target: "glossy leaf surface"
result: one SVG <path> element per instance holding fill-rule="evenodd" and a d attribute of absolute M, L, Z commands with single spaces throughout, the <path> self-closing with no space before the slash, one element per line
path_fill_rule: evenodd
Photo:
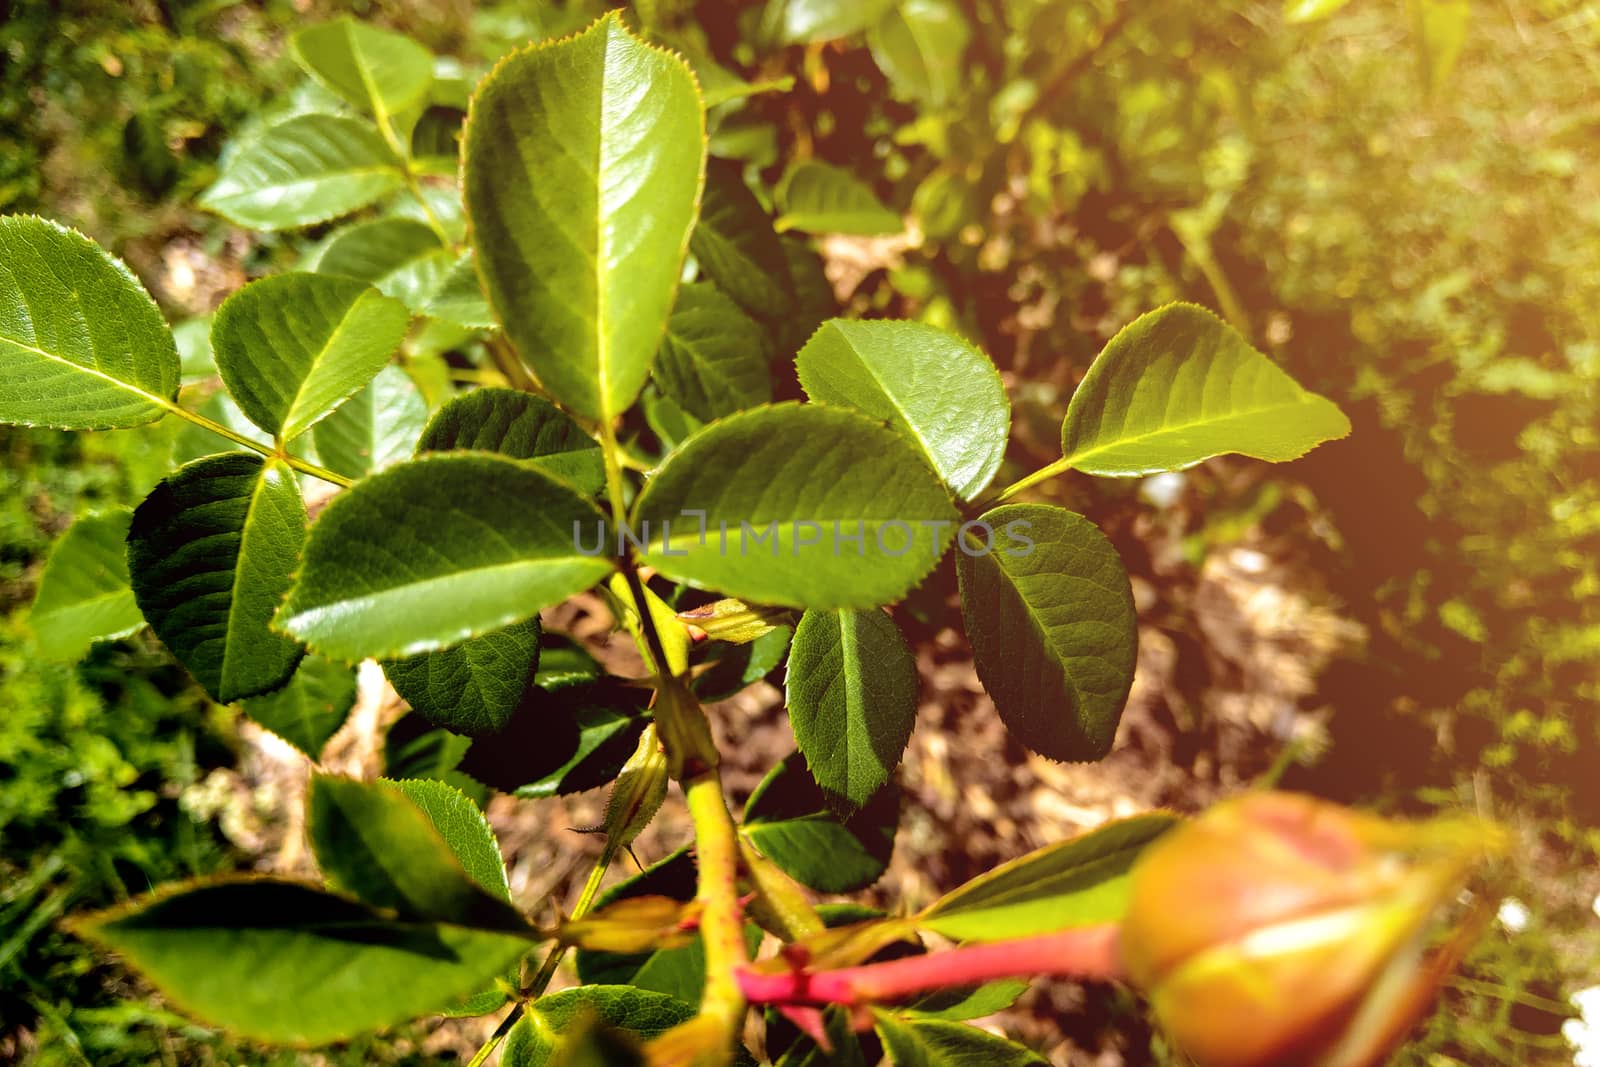
<path fill-rule="evenodd" d="M 534 616 L 541 608 L 589 587 L 613 569 L 609 558 L 580 555 L 574 544 L 574 525 L 593 530 L 600 521 L 599 511 L 567 485 L 536 469 L 496 455 L 426 455 L 363 480 L 334 499 L 314 526 L 296 582 L 276 622 L 327 655 L 345 659 L 398 658 L 448 647 Z"/>
<path fill-rule="evenodd" d="M 367 386 L 314 425 L 312 435 L 321 465 L 353 479 L 361 478 L 410 457 L 429 417 L 426 403 L 410 376 L 399 365 L 385 365 Z"/>
<path fill-rule="evenodd" d="M 316 262 L 315 272 L 350 277 L 370 284 L 383 294 L 401 302 L 414 312 L 424 313 L 456 262 L 456 256 L 443 246 L 434 231 L 426 224 L 410 218 L 393 217 L 358 223 L 341 230 L 325 247 Z"/>
<path fill-rule="evenodd" d="M 511 896 L 503 859 L 496 839 L 481 809 L 458 789 L 443 781 L 414 779 L 382 783 L 387 787 L 402 793 L 425 814 L 435 830 L 446 843 L 462 867 L 477 885 L 491 895 L 510 902 Z"/>
<path fill-rule="evenodd" d="M 344 18 L 304 28 L 291 37 L 291 50 L 298 63 L 323 84 L 349 102 L 382 120 L 419 102 L 428 89 L 433 77 L 433 58 L 426 48 L 402 35 Z"/>
<path fill-rule="evenodd" d="M 256 1040 L 295 1044 L 322 1044 L 438 1011 L 486 986 L 527 952 L 530 944 L 520 936 L 444 923 L 391 920 L 355 901 L 293 883 L 258 878 L 199 884 L 144 898 L 124 908 L 88 916 L 75 929 L 126 958 L 176 1005 L 199 1019 Z"/>
<path fill-rule="evenodd" d="M 383 138 L 369 124 L 334 115 L 310 113 L 291 117 L 260 132 L 231 155 L 216 182 L 201 196 L 200 204 L 243 226 L 268 231 L 306 226 L 348 214 L 402 187 L 402 173 Z"/>
<path fill-rule="evenodd" d="M 754 602 L 820 609 L 872 607 L 898 599 L 932 569 L 949 540 L 956 514 L 945 491 L 912 445 L 892 430 L 856 412 L 826 406 L 785 404 L 748 410 L 706 427 L 674 451 L 645 487 L 633 510 L 633 532 L 651 539 L 645 559 L 666 576 Z M 705 529 L 684 511 L 704 509 Z"/>
<path fill-rule="evenodd" d="M 180 364 L 173 337 L 154 302 L 128 269 L 78 232 L 34 216 L 0 217 L 0 422 L 67 429 L 130 427 L 158 419 L 169 409 L 179 384 Z"/>
<path fill-rule="evenodd" d="M 519 705 L 538 665 L 540 630 L 536 617 L 495 632 L 475 637 L 459 646 L 384 663 L 384 672 L 401 697 L 431 721 L 464 734 L 492 733 L 502 728 Z"/>
<path fill-rule="evenodd" d="M 795 361 L 801 384 L 813 402 L 851 407 L 894 425 L 919 447 L 928 462 L 960 499 L 971 500 L 991 481 L 1004 455 L 1010 425 L 1010 405 L 997 371 L 983 352 L 953 334 L 922 323 L 884 320 L 856 321 L 833 319 L 823 324 L 800 351 Z"/>
<path fill-rule="evenodd" d="M 328 275 L 290 273 L 264 278 L 244 287 L 223 303 L 213 319 L 212 340 L 220 375 L 242 410 L 257 426 L 286 441 L 294 439 L 371 381 L 400 344 L 410 320 L 405 306 L 358 280 Z"/>
<path fill-rule="evenodd" d="M 1331 401 L 1304 389 L 1218 317 L 1195 305 L 1173 304 L 1141 316 L 1110 340 L 1073 395 L 1063 427 L 1063 452 L 1072 468 L 1096 475 L 1131 476 L 1186 468 L 1213 456 L 1234 453 L 1271 461 L 1294 460 L 1320 443 L 1348 435 L 1351 423 Z"/>
<path fill-rule="evenodd" d="M 514 346 L 554 397 L 581 416 L 611 418 L 631 405 L 646 378 L 671 307 L 703 180 L 705 138 L 702 105 L 693 77 L 684 62 L 633 37 L 617 17 L 606 17 L 576 36 L 518 51 L 501 61 L 474 95 L 463 148 L 465 202 L 490 302 Z"/>

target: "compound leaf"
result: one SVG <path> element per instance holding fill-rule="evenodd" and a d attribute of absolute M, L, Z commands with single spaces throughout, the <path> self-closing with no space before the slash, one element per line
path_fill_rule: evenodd
<path fill-rule="evenodd" d="M 280 460 L 266 461 L 256 454 L 233 452 L 200 459 L 181 468 L 157 485 L 133 513 L 128 542 L 128 564 L 137 604 L 159 638 L 214 699 L 226 703 L 270 691 L 288 680 L 305 650 L 294 640 L 269 630 L 268 623 L 288 586 L 306 536 L 307 514 L 292 470 Z"/>
<path fill-rule="evenodd" d="M 795 631 L 786 680 L 788 710 L 796 741 L 814 779 L 827 793 L 846 802 L 851 810 L 861 807 L 889 781 L 911 735 L 917 708 L 917 672 L 912 652 L 894 622 L 880 609 L 860 611 L 806 611 Z"/>
<path fill-rule="evenodd" d="M 1351 423 L 1332 401 L 1306 390 L 1223 321 L 1199 306 L 1172 304 L 1139 317 L 1110 340 L 1073 395 L 1063 427 L 1063 452 L 1070 467 L 1093 475 L 1130 476 L 1187 468 L 1213 456 L 1234 453 L 1276 462 L 1298 458 L 1320 443 L 1348 435 Z"/>
<path fill-rule="evenodd" d="M 38 592 L 28 619 L 43 655 L 56 661 L 77 662 L 96 642 L 113 640 L 135 633 L 146 624 L 134 598 L 128 574 L 126 541 L 132 514 L 131 509 L 122 508 L 78 518 L 52 549 L 39 581 Z"/>
<path fill-rule="evenodd" d="M 963 613 L 979 676 L 1011 733 L 1035 752 L 1056 760 L 1094 760 L 1109 752 L 1132 680 L 1137 650 L 1136 619 L 1129 580 L 1117 553 L 1097 527 L 1079 514 L 1046 505 L 1005 505 L 980 517 L 995 534 L 987 548 L 964 540 L 957 558 Z"/>
<path fill-rule="evenodd" d="M 865 608 L 893 602 L 930 572 L 947 544 L 956 513 L 940 483 L 913 446 L 893 430 L 857 412 L 828 406 L 784 404 L 747 410 L 707 426 L 677 448 L 648 483 L 633 508 L 633 533 L 650 541 L 644 558 L 666 576 L 756 603 L 819 609 Z M 705 525 L 685 512 L 704 511 Z"/>
<path fill-rule="evenodd" d="M 298 577 L 275 623 L 325 654 L 341 659 L 398 658 L 446 648 L 532 617 L 542 608 L 592 585 L 612 570 L 612 560 L 578 552 L 575 530 L 598 528 L 600 511 L 569 486 L 538 469 L 498 456 L 477 453 L 428 455 L 371 476 L 333 499 L 313 528 Z"/>
<path fill-rule="evenodd" d="M 295 883 L 264 879 L 240 879 L 187 885 L 138 900 L 127 906 L 89 916 L 75 924 L 75 931 L 122 955 L 185 1012 L 249 1038 L 276 1043 L 324 1044 L 442 1010 L 494 981 L 529 950 L 525 935 L 439 922 L 395 920 L 352 900 Z"/>
<path fill-rule="evenodd" d="M 180 377 L 180 363 L 173 337 L 153 300 L 125 266 L 83 235 L 53 222 L 32 216 L 0 217 L 0 422 L 65 429 L 127 428 L 156 420 L 172 408 Z"/>
<path fill-rule="evenodd" d="M 882 320 L 856 321 L 833 319 L 822 325 L 795 358 L 800 382 L 812 402 L 849 406 L 893 425 L 913 441 L 950 488 L 963 500 L 973 499 L 992 479 L 1003 457 L 1009 432 L 1010 405 L 997 371 L 981 351 L 955 335 L 923 323 Z"/>
<path fill-rule="evenodd" d="M 242 226 L 268 231 L 306 226 L 353 212 L 400 188 L 405 180 L 393 155 L 377 131 L 365 122 L 327 114 L 308 113 L 291 117 L 260 132 L 229 157 L 216 182 L 201 196 L 200 205 Z"/>
<path fill-rule="evenodd" d="M 489 299 L 512 342 L 554 398 L 582 416 L 607 420 L 630 406 L 644 383 L 670 311 L 702 186 L 706 140 L 702 105 L 692 74 L 681 59 L 639 41 L 616 16 L 606 16 L 578 35 L 516 52 L 501 61 L 474 95 L 463 148 L 465 204 Z"/>

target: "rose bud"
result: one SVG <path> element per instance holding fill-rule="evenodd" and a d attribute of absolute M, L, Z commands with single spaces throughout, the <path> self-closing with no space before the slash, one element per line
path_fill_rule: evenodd
<path fill-rule="evenodd" d="M 1261 792 L 1225 801 L 1160 839 L 1142 855 L 1131 873 L 1129 909 L 1122 927 L 1120 950 L 1128 978 L 1148 996 L 1159 1023 L 1200 1067 L 1370 1067 L 1381 1062 L 1426 1010 L 1439 983 L 1477 932 L 1470 923 L 1460 926 L 1448 945 L 1426 961 L 1425 950 L 1443 911 L 1454 903 L 1469 870 L 1503 844 L 1499 829 L 1477 821 L 1451 818 L 1416 824 L 1392 822 L 1297 794 Z"/>

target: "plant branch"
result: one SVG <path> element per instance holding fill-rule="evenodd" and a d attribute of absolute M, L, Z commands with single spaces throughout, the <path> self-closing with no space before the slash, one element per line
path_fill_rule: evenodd
<path fill-rule="evenodd" d="M 762 973 L 745 968 L 737 974 L 743 995 L 752 1003 L 799 1005 L 837 1004 L 849 1006 L 898 1001 L 919 993 L 1004 979 L 1050 975 L 1117 980 L 1123 976 L 1118 947 L 1119 927 L 1113 922 L 1032 937 L 961 946 L 936 953 L 816 973 L 795 970 L 779 973 Z"/>
<path fill-rule="evenodd" d="M 354 483 L 351 479 L 277 448 L 262 444 L 198 413 L 191 411 L 172 401 L 162 401 L 163 406 L 173 414 L 239 445 L 267 457 L 281 460 L 293 469 L 347 489 Z"/>
<path fill-rule="evenodd" d="M 567 950 L 567 946 L 559 943 L 552 946 L 536 975 L 523 992 L 523 999 L 519 1000 L 469 1062 L 468 1067 L 481 1067 L 525 1012 L 527 1004 L 543 995 Z M 610 840 L 592 868 L 580 897 L 569 916 L 574 921 L 586 914 L 597 896 L 602 880 L 616 851 Z"/>

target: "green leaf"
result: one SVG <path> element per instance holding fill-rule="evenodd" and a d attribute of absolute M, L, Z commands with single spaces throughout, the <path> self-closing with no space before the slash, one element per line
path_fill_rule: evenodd
<path fill-rule="evenodd" d="M 404 179 L 396 160 L 382 138 L 368 123 L 326 114 L 301 114 L 264 129 L 228 158 L 218 179 L 200 198 L 200 205 L 246 227 L 269 231 L 307 226 L 353 212 L 402 187 Z"/>
<path fill-rule="evenodd" d="M 633 752 L 646 721 L 638 702 L 619 699 L 615 687 L 604 683 L 570 684 L 554 689 L 552 695 L 574 717 L 578 730 L 577 746 L 561 766 L 515 789 L 515 796 L 529 798 L 565 795 L 599 787 L 613 781 Z M 492 744 L 494 739 L 485 739 L 484 744 Z"/>
<path fill-rule="evenodd" d="M 316 775 L 312 779 L 307 811 L 308 834 L 320 868 L 330 884 L 377 908 L 392 910 L 403 918 L 452 922 L 477 928 L 532 933 L 508 899 L 474 881 L 426 812 L 392 784 Z"/>
<path fill-rule="evenodd" d="M 501 1062 L 503 1067 L 543 1067 L 555 1058 L 561 1036 L 575 1023 L 591 1020 L 646 1038 L 654 1037 L 694 1016 L 694 1008 L 680 1000 L 664 994 L 623 985 L 587 985 L 543 996 L 536 1001 L 527 1015 L 515 1025 L 507 1036 Z"/>
<path fill-rule="evenodd" d="M 705 424 L 689 414 L 657 387 L 646 390 L 641 399 L 641 403 L 647 424 L 659 440 L 664 452 L 670 452 Z"/>
<path fill-rule="evenodd" d="M 878 793 L 857 813 L 844 820 L 830 810 L 826 797 L 805 770 L 799 752 L 775 767 L 757 787 L 747 802 L 742 833 L 765 855 L 795 879 L 822 893 L 847 893 L 866 888 L 881 877 L 891 857 L 900 808 L 900 789 L 892 784 Z"/>
<path fill-rule="evenodd" d="M 67 429 L 127 428 L 156 420 L 172 408 L 180 377 L 180 364 L 173 338 L 155 303 L 127 268 L 78 232 L 34 216 L 0 217 L 0 422 Z"/>
<path fill-rule="evenodd" d="M 319 760 L 328 741 L 343 725 L 357 698 L 357 676 L 351 667 L 314 655 L 303 657 L 287 685 L 273 692 L 246 700 L 241 704 L 247 715 L 263 727 L 292 744 L 313 760 Z"/>
<path fill-rule="evenodd" d="M 128 563 L 137 604 L 159 638 L 214 699 L 226 703 L 267 692 L 287 682 L 304 652 L 296 641 L 268 630 L 268 623 L 288 586 L 306 535 L 307 516 L 292 469 L 279 460 L 266 461 L 252 453 L 226 453 L 187 464 L 162 481 L 134 511 L 128 541 Z"/>
<path fill-rule="evenodd" d="M 694 677 L 691 687 L 696 695 L 703 703 L 727 698 L 770 673 L 782 662 L 789 650 L 793 633 L 792 626 L 781 625 L 748 643 L 724 645 L 719 656 L 707 655 L 708 669 Z"/>
<path fill-rule="evenodd" d="M 330 469 L 353 479 L 359 479 L 410 457 L 428 420 L 427 405 L 410 376 L 399 366 L 390 364 L 383 367 L 369 384 L 313 427 L 312 436 L 320 462 Z"/>
<path fill-rule="evenodd" d="M 518 706 L 531 683 L 538 663 L 540 628 L 536 617 L 501 630 L 475 637 L 460 646 L 384 663 L 384 672 L 400 696 L 431 721 L 468 736 L 501 730 Z"/>
<path fill-rule="evenodd" d="M 705 977 L 704 945 L 697 934 L 689 944 L 648 953 L 622 954 L 581 949 L 575 956 L 579 979 L 587 985 L 625 985 L 669 996 L 695 1009 L 703 997 Z M 597 911 L 620 901 L 647 895 L 662 896 L 687 903 L 696 896 L 696 864 L 688 849 L 684 847 L 601 894 L 594 904 Z M 745 924 L 746 949 L 753 955 L 764 934 L 754 924 Z"/>
<path fill-rule="evenodd" d="M 497 841 L 481 809 L 458 789 L 448 783 L 432 780 L 383 781 L 384 786 L 401 792 L 423 812 L 472 880 L 490 895 L 511 902 L 511 895 L 502 855 Z"/>
<path fill-rule="evenodd" d="M 417 446 L 419 453 L 458 450 L 491 451 L 530 463 L 565 480 L 589 495 L 598 492 L 605 480 L 604 460 L 599 444 L 572 419 L 545 399 L 519 390 L 484 387 L 451 399 L 437 411 L 423 432 Z"/>
<path fill-rule="evenodd" d="M 945 482 L 963 501 L 975 498 L 992 479 L 1004 456 L 1010 424 L 1010 405 L 997 371 L 984 353 L 957 336 L 923 323 L 884 320 L 856 321 L 833 319 L 823 324 L 800 351 L 795 361 L 801 384 L 812 402 L 848 406 L 889 423 L 912 440 Z"/>
<path fill-rule="evenodd" d="M 1179 821 L 1172 815 L 1153 813 L 1113 822 L 1086 834 L 1051 845 L 997 867 L 947 894 L 915 919 L 919 927 L 959 940 L 996 940 L 1022 937 L 1118 920 L 1126 909 L 1129 871 L 1144 848 Z"/>
<path fill-rule="evenodd" d="M 612 560 L 582 555 L 575 545 L 574 529 L 595 530 L 602 518 L 595 506 L 549 474 L 506 458 L 478 453 L 424 456 L 371 476 L 334 498 L 313 527 L 296 582 L 275 623 L 323 654 L 352 661 L 368 657 L 393 659 L 449 647 L 534 616 L 543 607 L 589 587 L 612 570 Z"/>
<path fill-rule="evenodd" d="M 76 663 L 95 642 L 113 640 L 136 633 L 145 623 L 130 587 L 126 544 L 132 510 L 121 508 L 78 518 L 55 545 L 43 570 L 29 620 L 42 654 L 49 659 Z"/>
<path fill-rule="evenodd" d="M 1315 21 L 1327 18 L 1348 4 L 1350 0 L 1284 0 L 1284 16 L 1287 22 L 1295 23 Z"/>
<path fill-rule="evenodd" d="M 924 1019 L 941 1019 L 958 1022 L 985 1017 L 1004 1010 L 1012 1005 L 1028 988 L 1029 982 L 1023 979 L 1005 979 L 973 987 L 947 989 L 928 994 L 907 1005 L 903 1010 L 906 1015 Z"/>
<path fill-rule="evenodd" d="M 1133 676 L 1137 647 L 1137 626 L 1130 583 L 1117 553 L 1095 525 L 1076 513 L 1045 505 L 1007 505 L 987 512 L 980 518 L 994 533 L 989 551 L 964 539 L 957 560 L 965 629 L 971 641 L 978 673 L 1012 735 L 1034 751 L 1056 760 L 1094 760 L 1109 753 Z"/>
<path fill-rule="evenodd" d="M 640 42 L 613 14 L 576 36 L 519 51 L 502 60 L 474 95 L 463 148 L 465 201 L 488 295 L 509 338 L 555 399 L 584 417 L 608 420 L 631 405 L 645 381 L 670 310 L 702 186 L 706 142 L 702 104 L 692 75 L 681 59 Z"/>
<path fill-rule="evenodd" d="M 690 249 L 702 271 L 741 306 L 755 315 L 777 317 L 789 313 L 795 305 L 782 245 L 769 216 L 744 181 L 740 163 L 715 158 L 708 161 L 704 199 L 699 221 L 691 237 Z"/>
<path fill-rule="evenodd" d="M 1296 459 L 1320 443 L 1348 435 L 1350 422 L 1331 401 L 1307 391 L 1214 314 L 1193 304 L 1172 304 L 1140 317 L 1117 334 L 1103 350 L 1072 397 L 1063 427 L 1063 453 L 1072 469 L 1103 476 L 1131 476 L 1182 469 L 1218 455 L 1235 453 L 1275 462 Z"/>
<path fill-rule="evenodd" d="M 298 64 L 330 90 L 382 120 L 423 100 L 433 78 L 433 58 L 427 49 L 410 38 L 347 18 L 302 28 L 291 37 L 291 51 Z"/>
<path fill-rule="evenodd" d="M 868 31 L 867 40 L 875 61 L 888 79 L 895 96 L 938 109 L 958 98 L 964 87 L 967 73 L 963 61 L 971 33 L 965 14 L 953 0 L 900 0 Z"/>
<path fill-rule="evenodd" d="M 293 440 L 367 384 L 387 362 L 402 341 L 410 320 L 405 306 L 358 280 L 328 275 L 289 273 L 268 277 L 249 284 L 224 301 L 213 319 L 212 342 L 220 375 L 239 406 L 258 426 L 284 441 Z"/>
<path fill-rule="evenodd" d="M 820 609 L 865 608 L 895 601 L 931 571 L 948 543 L 956 513 L 941 485 L 911 444 L 894 431 L 856 412 L 824 406 L 786 404 L 747 410 L 706 427 L 676 449 L 646 485 L 635 505 L 631 523 L 635 534 L 650 541 L 644 559 L 667 577 L 756 603 Z M 704 510 L 705 528 L 685 511 Z"/>
<path fill-rule="evenodd" d="M 733 301 L 709 283 L 697 283 L 683 288 L 672 314 L 653 373 L 657 383 L 680 407 L 704 422 L 772 401 L 772 383 L 767 364 L 763 331 Z"/>
<path fill-rule="evenodd" d="M 427 224 L 412 219 L 393 217 L 358 223 L 342 230 L 331 239 L 317 259 L 315 269 L 318 274 L 341 275 L 370 284 L 383 294 L 401 302 L 413 312 L 424 313 L 458 258 L 441 244 L 438 237 Z"/>
<path fill-rule="evenodd" d="M 899 1067 L 969 1067 L 979 1063 L 989 1067 L 1019 1067 L 1049 1063 L 1042 1056 L 1020 1045 L 963 1023 L 932 1019 L 898 1019 L 881 1009 L 874 1012 L 875 1027 L 884 1045 L 889 1060 Z"/>
<path fill-rule="evenodd" d="M 181 380 L 184 385 L 211 378 L 217 374 L 209 337 L 211 315 L 183 319 L 172 327 L 172 334 L 180 359 Z"/>
<path fill-rule="evenodd" d="M 779 0 L 781 7 L 780 40 L 790 44 L 823 42 L 853 35 L 866 29 L 885 15 L 896 0 Z"/>
<path fill-rule="evenodd" d="M 790 283 L 796 295 L 797 306 L 794 313 L 768 324 L 777 339 L 775 350 L 784 356 L 797 352 L 823 322 L 837 313 L 839 306 L 822 261 L 806 237 L 792 233 L 781 236 Z"/>
<path fill-rule="evenodd" d="M 816 782 L 826 792 L 848 803 L 850 811 L 863 806 L 889 781 L 911 735 L 916 716 L 918 680 L 913 654 L 894 622 L 880 609 L 861 611 L 806 612 L 795 631 L 786 682 L 788 708 L 796 742 Z"/>
<path fill-rule="evenodd" d="M 354 901 L 293 883 L 260 878 L 186 885 L 77 922 L 76 931 L 124 957 L 178 1007 L 200 1019 L 252 1039 L 278 1043 L 323 1044 L 441 1010 L 493 981 L 528 951 L 528 941 L 520 935 L 443 923 L 391 920 Z"/>
<path fill-rule="evenodd" d="M 469 251 L 460 255 L 445 274 L 422 309 L 424 313 L 437 319 L 470 329 L 483 329 L 495 326 L 496 322 L 484 296 L 474 254 Z"/>
<path fill-rule="evenodd" d="M 791 166 L 775 191 L 780 215 L 775 224 L 777 231 L 800 230 L 818 233 L 837 233 L 869 236 L 901 233 L 904 228 L 902 217 L 881 203 L 870 189 L 852 175 L 831 165 L 809 160 Z"/>

